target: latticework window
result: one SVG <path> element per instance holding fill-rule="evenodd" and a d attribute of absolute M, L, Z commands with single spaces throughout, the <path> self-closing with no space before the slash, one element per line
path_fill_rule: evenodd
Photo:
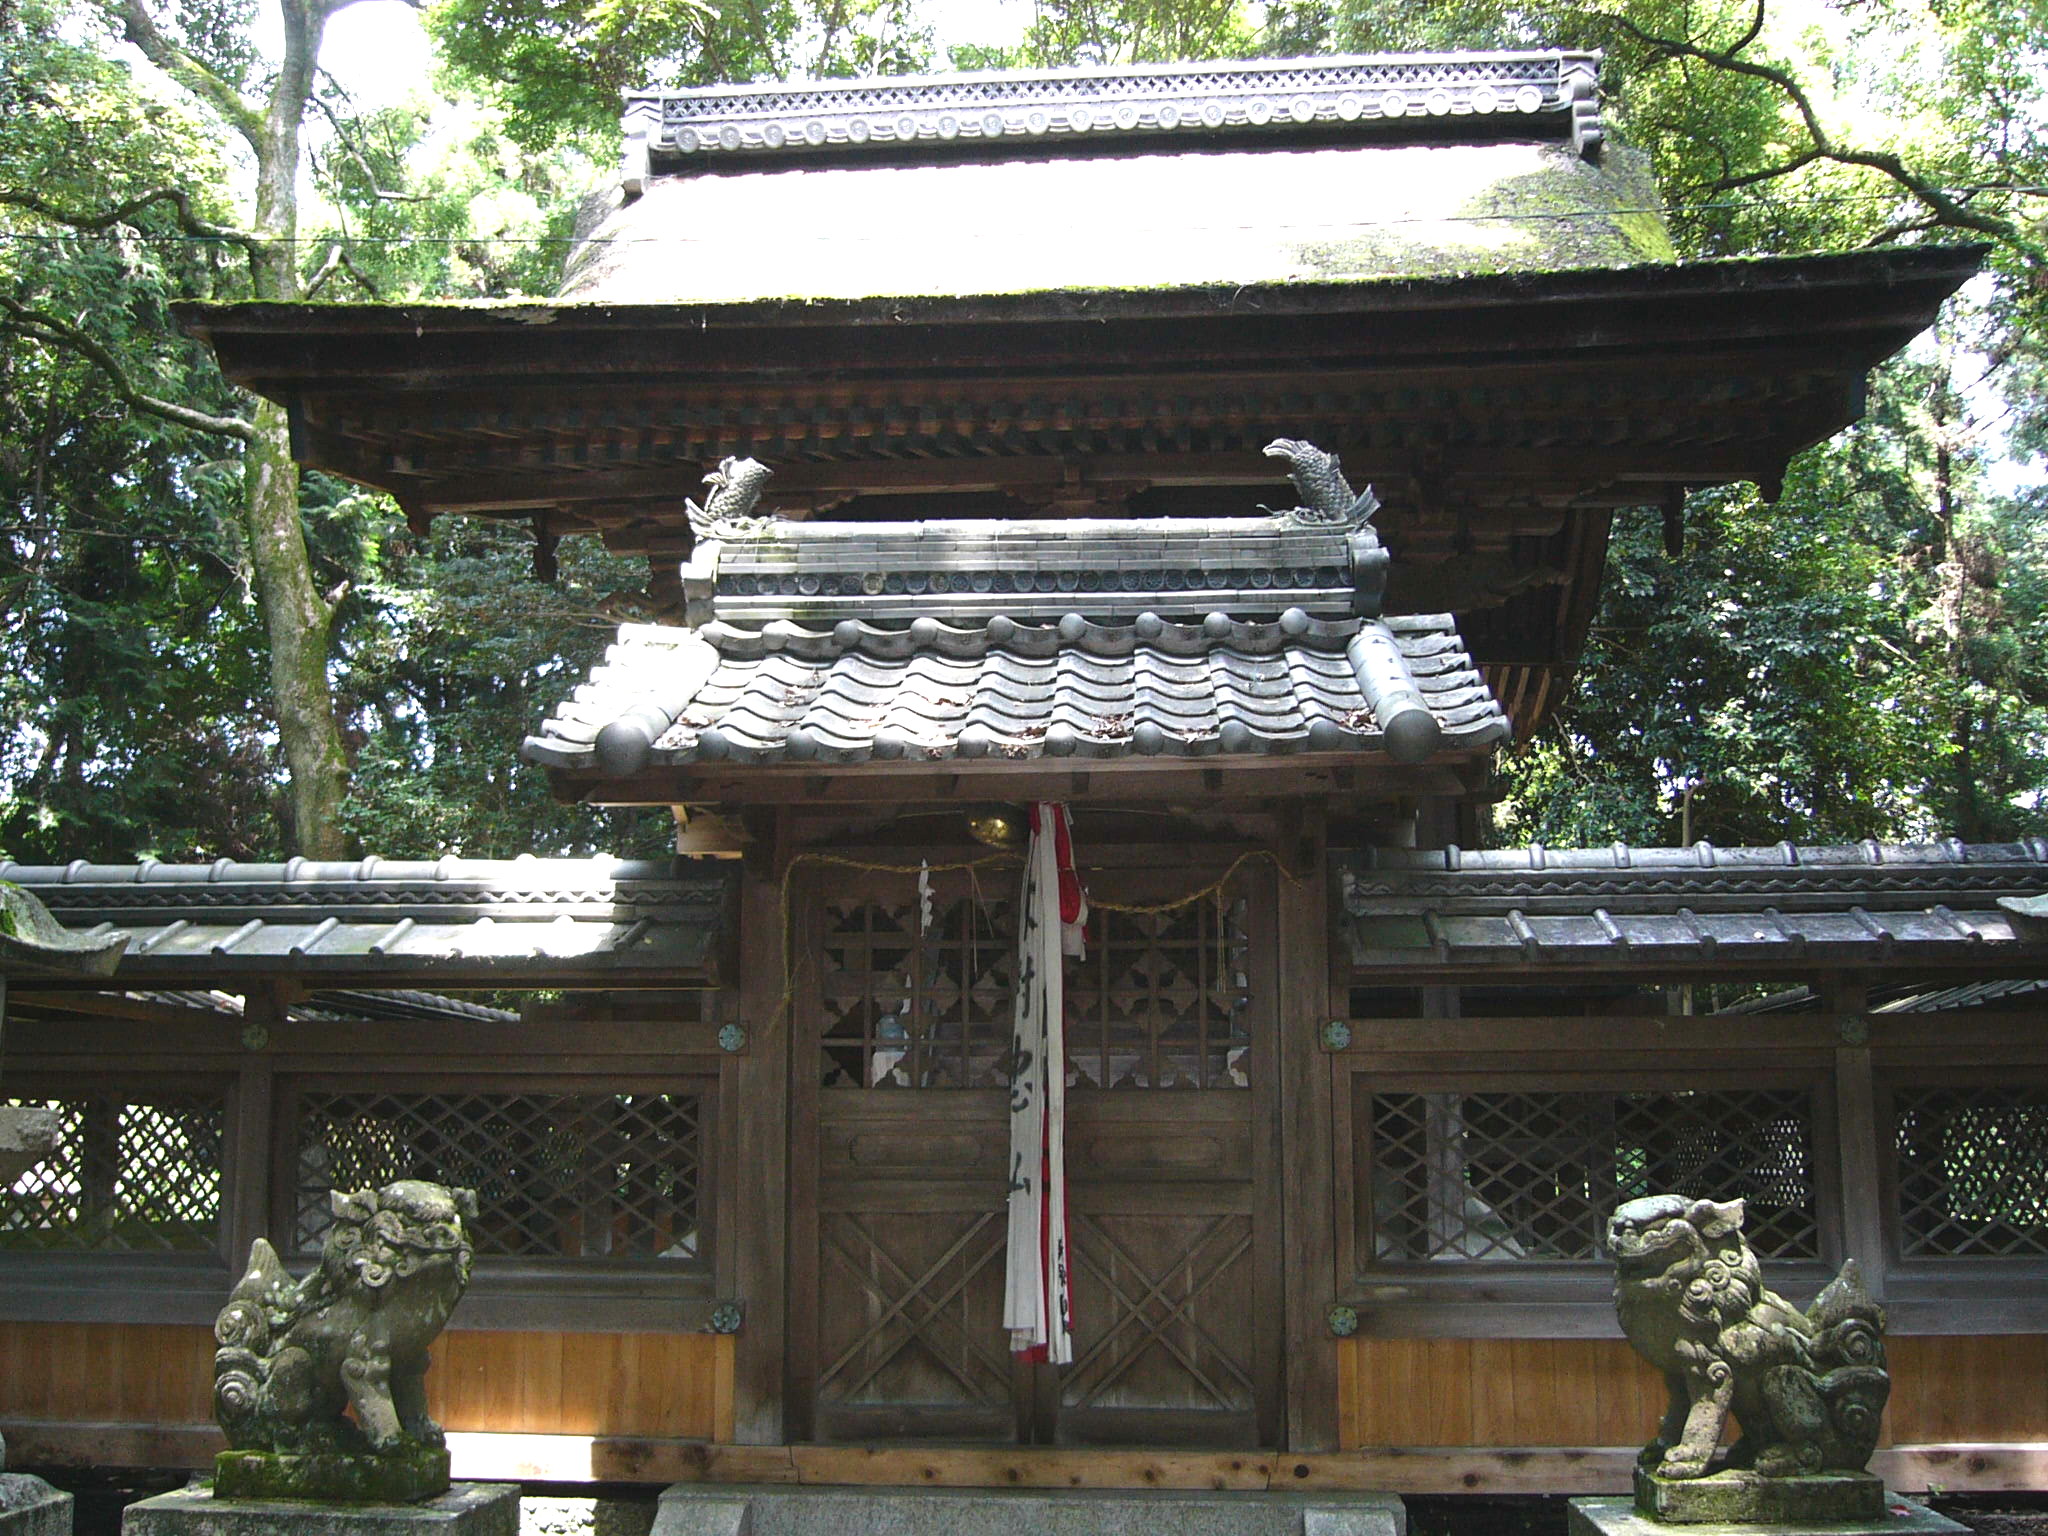
<path fill-rule="evenodd" d="M 1924 1087 L 1898 1090 L 1894 1095 L 1897 1219 L 1902 1254 L 1909 1256 L 2048 1256 L 2048 1084 L 2013 1086 Z"/>
<path fill-rule="evenodd" d="M 968 890 L 936 895 L 928 923 L 914 897 L 900 902 L 828 897 L 822 905 L 822 1081 L 826 1087 L 990 1088 L 1007 1086 L 1014 1018 L 1015 902 Z M 1087 957 L 1067 964 L 1066 991 L 1069 1085 L 1076 1088 L 1239 1087 L 1248 1085 L 1249 944 L 1245 901 L 1197 902 L 1162 913 L 1129 913 L 1097 908 L 1089 924 Z"/>
<path fill-rule="evenodd" d="M 1249 942 L 1244 899 L 1221 902 L 1201 900 L 1160 913 L 1103 912 L 1091 929 L 1088 956 L 1069 973 L 1068 1054 L 1072 1086 L 1113 1088 L 1226 1088 L 1249 1086 Z"/>
<path fill-rule="evenodd" d="M 1812 1174 L 1810 1097 L 1804 1089 L 1652 1092 L 1396 1092 L 1364 1096 L 1373 1254 L 1380 1261 L 1588 1261 L 1600 1259 L 1606 1219 L 1621 1202 L 1658 1192 L 1747 1201 L 1746 1231 L 1752 1247 L 1764 1257 L 1818 1258 L 1819 1242 Z"/>
<path fill-rule="evenodd" d="M 220 1093 L 111 1093 L 36 1100 L 10 1099 L 8 1104 L 54 1110 L 61 1125 L 55 1149 L 0 1193 L 0 1245 L 10 1249 L 115 1252 L 205 1252 L 217 1248 L 222 1195 L 224 1100 Z"/>
<path fill-rule="evenodd" d="M 946 1088 L 1006 1086 L 1017 946 L 1014 902 L 962 893 L 935 895 L 930 922 L 924 924 L 916 897 L 898 902 L 827 898 L 822 911 L 823 1084 L 828 1087 Z"/>
<path fill-rule="evenodd" d="M 480 1214 L 469 1226 L 479 1256 L 640 1259 L 702 1264 L 707 1257 L 701 1222 L 710 1210 L 706 1177 L 707 1097 L 692 1092 L 430 1093 L 307 1091 L 297 1100 L 293 1242 L 300 1252 L 316 1251 L 330 1222 L 329 1193 L 416 1178 L 475 1189 Z"/>

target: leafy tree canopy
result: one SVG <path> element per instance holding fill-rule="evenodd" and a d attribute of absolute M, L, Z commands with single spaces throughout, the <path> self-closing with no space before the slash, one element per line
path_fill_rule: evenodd
<path fill-rule="evenodd" d="M 273 855 L 292 847 L 284 741 L 325 721 L 349 781 L 324 812 L 334 845 L 398 841 L 484 853 L 660 845 L 667 829 L 552 806 L 509 748 L 588 660 L 645 575 L 571 540 L 554 585 L 531 579 L 526 541 L 501 529 L 446 525 L 415 535 L 387 501 L 318 476 L 288 476 L 293 497 L 252 521 L 252 486 L 277 483 L 282 424 L 236 394 L 166 320 L 173 297 L 270 295 L 383 300 L 550 292 L 580 196 L 606 179 L 622 87 L 898 72 L 930 65 L 936 33 L 919 0 L 434 1 L 428 13 L 443 72 L 422 109 L 363 112 L 299 50 L 270 58 L 253 47 L 254 0 L 0 0 L 0 718 L 0 850 L 15 857 Z M 2044 104 L 2048 2 L 1849 0 L 1440 0 L 1040 0 L 1020 41 L 948 42 L 958 66 L 1049 65 L 1351 50 L 1600 46 L 1617 134 L 1646 152 L 1686 253 L 1733 256 L 1963 236 L 1991 243 L 1991 271 L 1931 338 L 1878 376 L 1866 422 L 1799 460 L 1775 506 L 1746 486 L 1697 492 L 1674 558 L 1654 512 L 1619 517 L 1603 604 L 1573 696 L 1506 765 L 1501 835 L 1567 841 L 2009 834 L 2042 826 L 2048 587 L 2040 492 L 2015 492 L 1989 468 L 2001 451 L 2048 451 Z M 305 573 L 296 589 L 263 563 L 281 528 L 296 530 Z M 309 709 L 287 695 L 311 667 L 334 691 Z M 313 619 L 282 641 L 274 617 L 296 602 Z M 290 143 L 267 134 L 274 107 L 292 120 Z M 157 63 L 136 68 L 109 25 Z"/>

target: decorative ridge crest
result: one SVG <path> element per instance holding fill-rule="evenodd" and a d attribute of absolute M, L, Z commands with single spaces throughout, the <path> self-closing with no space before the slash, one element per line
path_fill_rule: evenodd
<path fill-rule="evenodd" d="M 1505 137 L 1568 137 L 1577 153 L 1596 159 L 1604 134 L 1599 116 L 1597 52 L 1542 52 L 1376 55 L 906 77 L 852 82 L 798 82 L 630 94 L 624 115 L 627 191 L 637 195 L 652 171 L 675 171 L 700 156 L 802 157 L 875 148 L 980 144 L 1044 154 L 1049 144 L 1119 137 L 1247 136 L 1314 126 L 1379 128 L 1399 121 L 1431 138 L 1448 118 L 1499 122 Z"/>
<path fill-rule="evenodd" d="M 1381 505 L 1370 487 L 1354 492 L 1336 456 L 1302 440 L 1282 437 L 1265 446 L 1264 455 L 1283 462 L 1301 500 L 1297 506 L 1230 518 L 1114 517 L 931 520 L 914 522 L 796 521 L 756 511 L 772 470 L 752 458 L 726 457 L 705 480 L 711 494 L 684 504 L 695 547 L 681 572 L 686 623 L 698 628 L 719 619 L 756 623 L 853 619 L 1064 619 L 1070 612 L 1098 621 L 1165 615 L 1245 614 L 1380 617 L 1390 555 L 1370 522 Z"/>
<path fill-rule="evenodd" d="M 2041 891 L 2048 883 L 2048 844 L 2033 838 L 2018 844 L 1966 845 L 1954 840 L 1928 844 L 1782 845 L 1769 848 L 1634 848 L 1618 845 L 1613 850 L 1505 850 L 1476 856 L 1452 848 L 1425 855 L 1413 850 L 1372 850 L 1370 860 L 1342 871 L 1345 908 L 1356 917 L 1426 901 L 1436 910 L 1492 911 L 1503 904 L 1535 910 L 1591 909 L 1592 904 L 1738 901 L 1782 904 L 1788 911 L 1811 901 L 1855 901 L 1876 908 L 1949 896 L 1986 897 Z"/>

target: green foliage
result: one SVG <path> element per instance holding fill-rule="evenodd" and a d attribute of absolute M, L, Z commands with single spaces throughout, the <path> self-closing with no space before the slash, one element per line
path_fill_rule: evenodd
<path fill-rule="evenodd" d="M 78 856 L 264 854 L 278 841 L 257 634 L 234 510 L 237 470 L 217 441 L 112 407 L 101 374 L 66 352 L 0 333 L 0 721 L 0 853 L 24 861 Z M 215 142 L 174 104 L 137 90 L 124 69 L 66 37 L 57 10 L 31 0 L 0 19 L 0 182 L 86 205 L 117 204 L 184 171 L 225 176 Z M 229 394 L 203 351 L 175 336 L 165 305 L 177 293 L 221 291 L 239 277 L 232 252 L 174 238 L 168 209 L 148 209 L 113 237 L 73 235 L 0 209 L 0 294 L 53 313 L 90 316 L 107 344 L 143 361 L 154 392 L 225 412 Z"/>
<path fill-rule="evenodd" d="M 802 74 L 820 77 L 910 73 L 929 67 L 933 30 L 919 19 L 914 0 L 743 0 L 717 5 L 704 0 L 661 0 L 629 5 L 613 0 L 434 0 L 427 21 L 451 82 L 503 107 L 505 134 L 532 151 L 570 140 L 605 149 L 617 142 L 621 95 L 627 90 L 743 82 Z"/>
<path fill-rule="evenodd" d="M 616 630 L 619 590 L 638 588 L 645 566 L 607 554 L 591 539 L 564 541 L 554 584 L 531 577 L 532 541 L 522 530 L 479 521 L 442 519 L 428 538 L 416 538 L 395 520 L 381 527 L 377 583 L 364 597 L 372 620 L 354 628 L 346 648 L 343 689 L 355 733 L 356 768 L 346 819 L 353 839 L 367 849 L 393 848 L 400 828 L 405 852 L 426 848 L 482 857 L 600 852 L 657 856 L 673 846 L 674 828 L 665 810 L 605 813 L 551 801 L 543 773 L 518 761 L 515 747 L 562 694 L 596 664 Z"/>
<path fill-rule="evenodd" d="M 1602 605 L 1571 696 L 1537 740 L 1510 762 L 1500 828 L 1507 837 L 1556 843 L 1667 842 L 1684 835 L 1731 843 L 1953 835 L 1980 842 L 2047 830 L 2048 757 L 2042 750 L 2048 703 L 2048 547 L 2027 507 L 1981 496 L 1972 459 L 1949 448 L 1957 403 L 1936 361 L 1895 362 L 1878 374 L 1867 421 L 1795 462 L 1779 504 L 1768 507 L 1745 485 L 1691 497 L 1683 555 L 1667 558 L 1656 513 L 1623 514 L 1616 525 Z"/>
<path fill-rule="evenodd" d="M 1969 228 L 1993 239 L 1994 281 L 1937 343 L 1883 373 L 1865 424 L 1800 459 L 1775 507 L 1739 486 L 1694 495 L 1682 557 L 1666 557 L 1655 512 L 1620 516 L 1604 598 L 1573 697 L 1507 764 L 1502 835 L 1551 841 L 1826 838 L 1953 832 L 1983 838 L 2042 828 L 2048 733 L 2048 495 L 1994 495 L 1977 461 L 2002 430 L 2021 451 L 2048 452 L 2048 285 L 2041 258 L 2048 1 L 1898 0 L 1621 0 L 1505 6 L 1496 0 L 1041 0 L 1020 43 L 953 46 L 961 68 L 1470 47 L 1602 47 L 1612 124 L 1649 155 L 1687 255 L 1834 249 Z M 233 446 L 118 407 L 99 373 L 45 343 L 0 333 L 0 809 L 0 853 L 17 858 L 275 856 L 285 850 L 278 748 Z M 328 82 L 315 96 L 296 275 L 323 299 L 498 297 L 552 290 L 578 199 L 608 178 L 622 88 L 898 72 L 928 67 L 934 34 L 916 0 L 435 1 L 428 18 L 445 66 L 438 95 L 418 108 L 363 114 Z M 419 538 L 385 498 L 308 475 L 301 508 L 317 586 L 338 592 L 331 663 L 355 778 L 343 819 L 356 844 L 412 852 L 658 852 L 671 832 L 662 816 L 613 817 L 553 804 L 512 747 L 597 655 L 641 570 L 571 541 L 555 585 L 535 583 L 519 530 L 447 523 Z M 157 186 L 182 188 L 205 219 L 232 222 L 229 121 L 119 62 L 80 0 L 0 0 L 0 185 L 100 209 Z M 169 207 L 155 205 L 102 235 L 76 235 L 0 206 L 0 295 L 85 321 L 153 393 L 226 416 L 237 402 L 202 351 L 176 338 L 164 308 L 177 295 L 245 296 L 250 269 L 234 245 L 190 239 Z M 237 93 L 261 96 L 269 67 L 249 43 L 256 0 L 162 0 L 156 24 Z M 1980 421 L 1995 396 L 2009 403 L 2003 424 Z"/>

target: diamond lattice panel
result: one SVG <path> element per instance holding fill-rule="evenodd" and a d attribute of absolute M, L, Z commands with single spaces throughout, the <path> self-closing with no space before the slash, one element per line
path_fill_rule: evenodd
<path fill-rule="evenodd" d="M 1652 1093 L 1569 1092 L 1391 1093 L 1370 1096 L 1372 1251 L 1381 1262 L 1599 1260 L 1606 1218 L 1623 1201 L 1654 1193 L 1746 1199 L 1749 1243 L 1766 1258 L 1818 1257 L 1819 1245 L 1811 1176 L 1811 1107 L 1802 1089 Z"/>
<path fill-rule="evenodd" d="M 702 1099 L 691 1093 L 551 1094 L 306 1093 L 299 1102 L 294 1241 L 299 1252 L 316 1250 L 330 1222 L 328 1193 L 416 1178 L 475 1189 L 480 1215 L 468 1225 L 479 1255 L 535 1257 L 606 1257 L 701 1262 L 705 1257 L 699 1223 L 702 1193 Z"/>
<path fill-rule="evenodd" d="M 1091 931 L 1088 957 L 1069 973 L 1069 1062 L 1074 1086 L 1113 1088 L 1228 1088 L 1249 1086 L 1249 947 L 1244 900 L 1222 903 L 1199 901 L 1161 913 L 1103 912 Z"/>
<path fill-rule="evenodd" d="M 916 901 L 898 905 L 828 897 L 822 912 L 822 1082 L 827 1087 L 910 1088 L 1003 1087 L 1008 1082 L 1005 1064 L 1012 1028 L 1015 953 L 1014 902 L 936 894 L 929 924 L 924 924 Z"/>
<path fill-rule="evenodd" d="M 152 1095 L 140 1102 L 123 1095 L 94 1095 L 55 1100 L 9 1100 L 5 1102 L 55 1110 L 61 1119 L 56 1148 L 0 1194 L 0 1248 L 122 1252 L 207 1251 L 217 1246 L 222 1182 L 223 1099 L 217 1094 Z"/>
<path fill-rule="evenodd" d="M 1908 1256 L 2048 1256 L 2048 1085 L 1947 1087 L 1899 1090 L 1894 1097 L 1897 1212 L 1902 1251 Z"/>

